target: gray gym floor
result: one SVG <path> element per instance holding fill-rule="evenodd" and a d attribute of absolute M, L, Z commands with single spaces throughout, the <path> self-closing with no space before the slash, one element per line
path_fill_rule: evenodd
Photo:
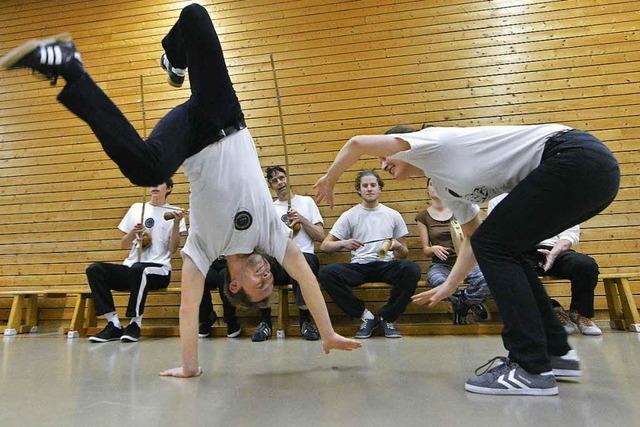
<path fill-rule="evenodd" d="M 156 376 L 160 370 L 178 365 L 179 359 L 178 338 L 146 339 L 134 344 L 109 343 L 92 345 L 84 339 L 69 340 L 59 335 L 38 335 L 4 338 L 0 346 L 0 426 L 17 426 L 379 426 L 556 426 L 640 425 L 640 334 L 607 331 L 601 338 L 581 337 L 570 338 L 583 361 L 585 373 L 580 382 L 561 382 L 558 397 L 496 397 L 470 394 L 464 391 L 462 384 L 475 368 L 502 351 L 499 336 L 459 336 L 407 337 L 397 340 L 376 338 L 365 341 L 363 350 L 324 356 L 318 342 L 312 343 L 295 338 L 253 344 L 249 339 L 216 338 L 200 341 L 200 359 L 206 374 L 198 379 L 183 380 Z"/>

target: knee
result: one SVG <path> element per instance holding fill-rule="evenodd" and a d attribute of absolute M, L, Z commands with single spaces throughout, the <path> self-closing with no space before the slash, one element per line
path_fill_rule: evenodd
<path fill-rule="evenodd" d="M 416 282 L 420 279 L 421 273 L 420 267 L 416 263 L 409 261 L 402 261 L 400 266 L 403 274 L 407 281 Z"/>
<path fill-rule="evenodd" d="M 328 265 L 321 268 L 318 273 L 318 280 L 322 289 L 325 289 L 335 287 L 335 283 L 338 276 L 336 269 L 331 266 L 332 265 Z"/>
<path fill-rule="evenodd" d="M 576 268 L 576 274 L 583 278 L 591 281 L 596 282 L 599 274 L 599 269 L 598 265 L 594 259 L 589 256 L 585 256 L 578 266 Z"/>
<path fill-rule="evenodd" d="M 208 13 L 204 7 L 199 4 L 193 3 L 183 8 L 180 15 L 180 19 L 190 24 L 194 24 L 200 20 L 204 17 L 209 17 Z"/>
<path fill-rule="evenodd" d="M 99 263 L 91 263 L 86 269 L 86 275 L 89 280 L 90 283 L 97 275 L 99 275 L 101 271 L 101 267 Z"/>

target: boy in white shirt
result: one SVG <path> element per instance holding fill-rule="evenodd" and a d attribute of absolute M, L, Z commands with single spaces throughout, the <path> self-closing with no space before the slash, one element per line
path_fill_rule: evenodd
<path fill-rule="evenodd" d="M 93 263 L 86 270 L 88 280 L 95 306 L 96 315 L 100 316 L 104 315 L 107 321 L 106 327 L 99 333 L 89 338 L 90 342 L 104 342 L 118 340 L 125 342 L 134 342 L 139 340 L 145 301 L 148 291 L 166 288 L 170 282 L 171 272 L 171 254 L 175 252 L 180 242 L 180 233 L 186 232 L 184 213 L 178 208 L 166 203 L 166 199 L 173 189 L 173 183 L 170 178 L 167 182 L 150 189 L 151 200 L 144 205 L 144 218 L 142 218 L 142 203 L 136 203 L 132 205 L 118 226 L 119 230 L 123 232 L 121 243 L 122 249 L 130 249 L 130 253 L 121 265 L 102 262 Z M 123 329 L 115 309 L 111 290 L 130 291 L 130 295 L 126 314 L 131 320 L 128 326 Z M 167 221 L 162 217 L 168 210 L 174 214 L 174 219 Z M 145 233 L 150 235 L 150 242 L 146 248 L 142 241 L 148 237 L 142 237 Z"/>

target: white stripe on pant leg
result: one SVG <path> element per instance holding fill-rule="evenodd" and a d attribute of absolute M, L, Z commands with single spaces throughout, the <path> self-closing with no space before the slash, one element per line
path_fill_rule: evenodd
<path fill-rule="evenodd" d="M 163 266 L 161 267 L 147 267 L 143 269 L 139 291 L 136 303 L 136 317 L 140 316 L 139 310 L 147 283 L 147 274 L 162 275 L 166 276 L 169 274 L 169 270 Z"/>

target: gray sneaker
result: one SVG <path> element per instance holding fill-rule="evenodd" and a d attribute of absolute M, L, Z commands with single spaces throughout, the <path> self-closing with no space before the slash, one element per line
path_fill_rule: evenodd
<path fill-rule="evenodd" d="M 558 394 L 558 389 L 555 378 L 551 372 L 542 374 L 532 374 L 526 371 L 517 364 L 505 357 L 495 357 L 485 364 L 476 370 L 476 376 L 468 380 L 465 384 L 465 390 L 470 392 L 483 394 L 498 395 L 522 395 L 545 396 Z M 499 365 L 493 366 L 495 361 L 499 361 Z M 480 373 L 478 372 L 484 368 L 485 370 Z"/>
<path fill-rule="evenodd" d="M 356 332 L 355 337 L 357 339 L 365 339 L 370 338 L 373 332 L 378 326 L 378 318 L 374 316 L 374 319 L 367 319 L 363 320 L 359 330 Z"/>
<path fill-rule="evenodd" d="M 550 356 L 550 362 L 554 376 L 559 377 L 579 377 L 582 373 L 580 366 L 580 361 L 575 350 L 571 350 L 563 356 Z"/>
<path fill-rule="evenodd" d="M 397 330 L 392 322 L 389 322 L 380 317 L 380 324 L 383 331 L 385 337 L 388 338 L 401 338 L 402 336 Z"/>

